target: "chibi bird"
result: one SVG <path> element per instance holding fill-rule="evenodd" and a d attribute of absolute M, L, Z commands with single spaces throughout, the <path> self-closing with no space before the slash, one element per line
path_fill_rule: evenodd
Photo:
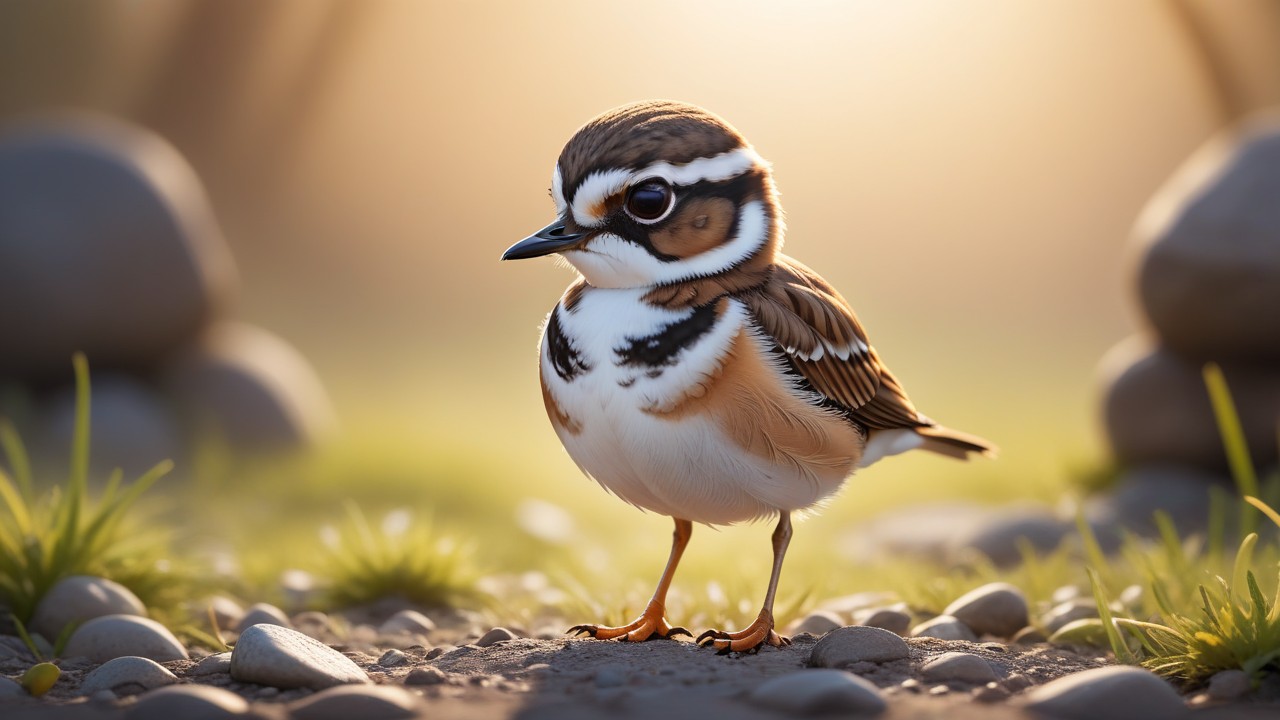
<path fill-rule="evenodd" d="M 867 333 L 844 298 L 812 269 L 781 253 L 785 226 L 770 166 L 733 126 L 709 111 L 676 101 L 648 101 L 615 108 L 589 121 L 574 134 L 558 157 L 550 190 L 557 212 L 555 221 L 504 251 L 503 261 L 558 254 L 580 273 L 546 319 L 541 341 L 540 374 L 545 408 L 556 433 L 576 465 L 610 492 L 637 507 L 672 517 L 676 526 L 670 556 L 650 603 L 636 621 L 618 627 L 584 624 L 569 630 L 596 638 L 635 641 L 692 633 L 665 620 L 665 598 L 695 522 L 714 526 L 776 517 L 772 569 L 761 611 L 755 621 L 739 632 L 707 630 L 696 641 L 728 653 L 790 643 L 775 630 L 773 606 L 785 553 L 792 535 L 792 514 L 815 508 L 836 493 L 853 471 L 888 456 L 919 448 L 955 458 L 995 452 L 988 441 L 940 426 L 917 411 L 869 341 Z"/>

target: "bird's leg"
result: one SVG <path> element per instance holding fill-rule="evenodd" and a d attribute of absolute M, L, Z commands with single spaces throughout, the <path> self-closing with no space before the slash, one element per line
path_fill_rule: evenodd
<path fill-rule="evenodd" d="M 727 632 L 716 630 L 708 630 L 698 637 L 696 641 L 699 645 L 716 647 L 722 655 L 732 651 L 750 651 L 757 650 L 765 644 L 776 646 L 790 645 L 791 640 L 778 634 L 774 629 L 773 607 L 785 553 L 792 535 L 792 526 L 788 512 L 781 512 L 778 524 L 772 536 L 773 562 L 771 575 L 763 606 L 756 620 L 744 630 L 737 632 Z"/>
<path fill-rule="evenodd" d="M 640 642 L 654 637 L 667 638 L 683 634 L 691 637 L 692 633 L 682 627 L 671 627 L 664 618 L 666 597 L 677 566 L 693 532 L 690 520 L 676 519 L 670 556 L 653 596 L 642 615 L 634 621 L 624 626 L 613 627 L 585 624 L 572 627 L 567 631 L 576 635 L 584 633 L 596 639 L 609 639 L 618 638 L 625 641 Z"/>

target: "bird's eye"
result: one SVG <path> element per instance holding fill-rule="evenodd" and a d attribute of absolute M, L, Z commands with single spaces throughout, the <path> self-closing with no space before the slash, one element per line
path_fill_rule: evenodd
<path fill-rule="evenodd" d="M 631 187 L 626 197 L 625 208 L 629 215 L 639 221 L 646 223 L 656 222 L 666 216 L 674 205 L 674 194 L 672 188 L 666 181 L 659 179 L 649 179 Z"/>

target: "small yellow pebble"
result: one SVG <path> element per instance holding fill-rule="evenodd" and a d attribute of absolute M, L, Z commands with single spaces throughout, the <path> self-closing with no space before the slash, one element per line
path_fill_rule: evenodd
<path fill-rule="evenodd" d="M 48 692 L 60 677 L 61 671 L 55 664 L 43 662 L 30 667 L 21 677 L 20 684 L 32 696 L 39 697 Z"/>

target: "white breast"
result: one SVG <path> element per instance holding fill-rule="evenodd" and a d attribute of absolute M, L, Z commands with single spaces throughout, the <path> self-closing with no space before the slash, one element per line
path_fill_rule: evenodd
<path fill-rule="evenodd" d="M 779 510 L 805 509 L 836 490 L 839 480 L 819 489 L 798 475 L 792 483 L 786 476 L 797 472 L 793 466 L 777 466 L 736 446 L 710 418 L 693 412 L 677 419 L 648 412 L 677 402 L 692 386 L 715 373 L 736 336 L 753 322 L 745 306 L 732 298 L 714 326 L 673 359 L 673 363 L 646 373 L 646 368 L 620 364 L 616 350 L 632 339 L 653 335 L 667 325 L 688 318 L 692 310 L 666 310 L 641 302 L 645 289 L 587 289 L 572 312 L 557 308 L 559 326 L 588 369 L 566 382 L 552 366 L 544 333 L 540 368 L 549 393 L 580 430 L 575 434 L 557 426 L 561 442 L 581 469 L 607 489 L 632 504 L 659 513 L 705 523 L 725 524 L 768 516 Z M 777 487 L 795 488 L 791 496 L 778 497 Z M 767 478 L 770 491 L 764 491 L 761 480 Z"/>

